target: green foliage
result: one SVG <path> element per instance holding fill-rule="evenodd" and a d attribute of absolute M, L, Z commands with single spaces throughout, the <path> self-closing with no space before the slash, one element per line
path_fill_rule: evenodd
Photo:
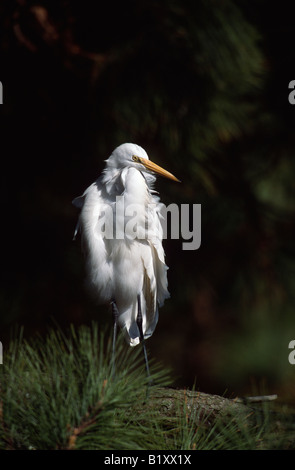
<path fill-rule="evenodd" d="M 138 448 L 144 436 L 144 426 L 128 426 L 128 419 L 124 415 L 132 404 L 144 400 L 147 384 L 145 373 L 140 364 L 138 351 L 134 352 L 120 342 L 117 352 L 117 376 L 112 378 L 111 356 L 109 342 L 105 348 L 105 341 L 95 325 L 91 330 L 86 327 L 80 329 L 77 334 L 73 328 L 71 334 L 66 336 L 59 330 L 50 332 L 44 341 L 40 338 L 32 342 L 18 341 L 11 344 L 10 350 L 6 352 L 1 380 L 3 413 L 2 417 L 7 433 L 4 440 L 8 446 L 15 448 L 40 449 L 90 448 L 95 449 Z M 153 372 L 153 379 L 163 378 L 163 373 Z"/>
<path fill-rule="evenodd" d="M 150 399 L 146 400 L 147 380 L 139 347 L 136 351 L 126 346 L 120 337 L 117 352 L 117 375 L 112 377 L 110 341 L 105 338 L 94 323 L 91 329 L 87 327 L 73 328 L 67 336 L 59 330 L 49 332 L 46 338 L 27 341 L 19 339 L 11 343 L 9 350 L 5 351 L 3 368 L 1 366 L 0 449 L 74 449 L 119 450 L 217 449 L 251 449 L 261 445 L 263 433 L 266 431 L 264 419 L 262 424 L 250 427 L 247 416 L 231 417 L 226 421 L 217 419 L 208 426 L 208 417 L 204 420 L 195 412 L 189 413 L 184 400 L 184 405 L 179 405 L 179 411 L 175 417 L 169 417 L 150 406 Z M 152 373 L 155 388 L 168 383 L 167 372 L 153 365 Z M 274 444 L 272 440 L 266 444 L 270 447 Z"/>

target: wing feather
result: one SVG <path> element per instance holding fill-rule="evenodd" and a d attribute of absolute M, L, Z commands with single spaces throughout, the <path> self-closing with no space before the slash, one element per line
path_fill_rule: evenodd
<path fill-rule="evenodd" d="M 88 284 L 95 293 L 97 298 L 103 302 L 109 300 L 111 293 L 111 289 L 112 267 L 110 261 L 110 255 L 106 241 L 102 233 L 98 228 L 100 219 L 104 214 L 107 209 L 105 202 L 102 196 L 102 189 L 99 180 L 88 187 L 83 196 L 84 200 L 78 222 L 78 225 L 82 227 L 82 243 L 86 258 Z"/>

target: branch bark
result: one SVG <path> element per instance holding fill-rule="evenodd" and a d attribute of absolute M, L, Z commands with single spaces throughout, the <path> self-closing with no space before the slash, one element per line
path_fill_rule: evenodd
<path fill-rule="evenodd" d="M 244 402 L 239 399 L 230 399 L 217 395 L 208 394 L 203 392 L 179 389 L 164 388 L 151 390 L 149 399 L 145 406 L 151 407 L 157 412 L 169 419 L 176 418 L 182 415 L 184 410 L 187 414 L 187 417 L 194 420 L 197 426 L 201 424 L 211 427 L 218 418 L 222 418 L 226 421 L 234 417 L 242 416 L 247 418 L 253 414 L 253 409 Z"/>

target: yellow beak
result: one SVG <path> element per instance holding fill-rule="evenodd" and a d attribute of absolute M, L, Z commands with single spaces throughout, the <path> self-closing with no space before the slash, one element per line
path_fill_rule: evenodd
<path fill-rule="evenodd" d="M 178 179 L 172 174 L 158 165 L 147 159 L 140 157 L 136 157 L 136 161 L 139 163 L 140 163 L 145 166 L 148 170 L 152 171 L 160 175 L 178 182 L 180 182 L 180 180 Z"/>

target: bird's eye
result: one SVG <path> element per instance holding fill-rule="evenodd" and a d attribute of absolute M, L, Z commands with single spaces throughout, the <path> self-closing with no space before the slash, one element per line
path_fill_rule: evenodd
<path fill-rule="evenodd" d="M 139 163 L 140 161 L 139 157 L 135 155 L 132 155 L 132 160 L 135 162 Z"/>

